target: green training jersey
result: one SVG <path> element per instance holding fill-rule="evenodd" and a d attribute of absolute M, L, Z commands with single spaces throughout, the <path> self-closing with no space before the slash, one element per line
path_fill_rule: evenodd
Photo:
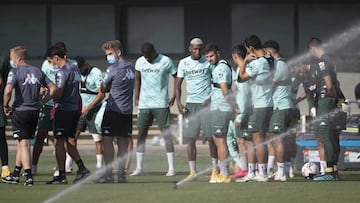
<path fill-rule="evenodd" d="M 251 89 L 250 80 L 240 82 L 237 80 L 239 73 L 239 68 L 237 68 L 236 73 L 236 75 L 235 84 L 237 88 L 236 99 L 237 105 L 239 109 L 240 113 L 237 115 L 236 119 L 237 121 L 241 121 L 245 116 L 246 114 L 252 107 Z"/>
<path fill-rule="evenodd" d="M 274 109 L 278 109 L 280 110 L 293 108 L 293 106 L 291 98 L 292 94 L 291 89 L 291 78 L 290 71 L 287 65 L 284 61 L 280 60 L 276 60 L 275 63 L 275 72 L 273 80 L 276 85 L 275 86 L 273 92 L 273 101 L 274 105 L 273 107 Z"/>
<path fill-rule="evenodd" d="M 81 75 L 81 82 L 85 84 L 86 89 L 92 92 L 97 93 L 102 81 L 103 77 L 103 75 L 100 69 L 96 67 L 93 67 L 87 76 Z M 82 109 L 83 109 L 87 106 L 94 100 L 97 95 L 98 94 L 81 93 L 82 103 Z"/>
<path fill-rule="evenodd" d="M 251 87 L 252 93 L 252 99 L 254 107 L 255 108 L 262 108 L 271 107 L 273 106 L 272 93 L 272 84 L 257 84 L 260 83 L 266 79 L 270 73 L 270 67 L 268 61 L 263 57 L 261 57 L 257 59 L 252 61 L 247 65 L 246 70 L 247 74 L 251 77 L 252 89 Z"/>
<path fill-rule="evenodd" d="M 210 108 L 211 111 L 219 110 L 222 111 L 232 111 L 232 108 L 225 98 L 225 97 L 222 92 L 221 88 L 212 86 L 212 90 Z M 212 74 L 213 83 L 215 84 L 217 83 L 218 84 L 222 83 L 231 84 L 232 80 L 232 71 L 230 67 L 226 64 L 222 62 L 218 62 L 213 71 Z M 231 94 L 231 90 L 229 90 L 229 94 Z"/>
<path fill-rule="evenodd" d="M 177 77 L 184 78 L 186 82 L 187 98 L 186 103 L 202 103 L 210 97 L 211 91 L 211 71 L 209 63 L 207 61 L 206 57 L 202 55 L 200 59 L 196 60 L 193 59 L 189 56 L 181 60 L 180 61 L 178 67 Z"/>
<path fill-rule="evenodd" d="M 169 75 L 174 75 L 177 71 L 175 66 L 170 58 L 162 54 L 158 54 L 158 55 L 151 63 L 146 60 L 144 56 L 138 58 L 135 64 L 135 69 L 141 73 L 141 82 L 139 103 L 138 109 L 143 109 L 164 108 L 168 107 L 169 96 L 168 92 L 169 80 Z"/>

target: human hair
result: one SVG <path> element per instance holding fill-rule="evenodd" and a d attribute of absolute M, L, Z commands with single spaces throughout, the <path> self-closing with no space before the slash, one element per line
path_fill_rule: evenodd
<path fill-rule="evenodd" d="M 61 41 L 57 41 L 59 42 L 56 42 L 54 46 L 55 46 L 61 49 L 65 56 L 67 53 L 67 51 L 65 43 Z"/>
<path fill-rule="evenodd" d="M 267 41 L 263 44 L 263 48 L 269 48 L 273 49 L 277 52 L 279 52 L 280 46 L 279 48 L 279 43 L 277 41 L 273 40 L 269 40 Z"/>
<path fill-rule="evenodd" d="M 245 46 L 238 44 L 239 45 L 235 45 L 232 50 L 232 54 L 236 54 L 238 56 L 243 59 L 246 57 L 247 51 L 245 47 Z"/>
<path fill-rule="evenodd" d="M 76 58 L 75 56 L 75 59 L 78 65 L 78 67 L 82 67 L 86 62 L 85 58 L 81 56 L 77 56 Z"/>
<path fill-rule="evenodd" d="M 211 43 L 210 43 L 206 45 L 205 48 L 205 52 L 206 54 L 210 52 L 211 51 L 215 52 L 219 52 L 219 48 L 217 44 Z"/>
<path fill-rule="evenodd" d="M 314 47 L 320 47 L 322 45 L 322 41 L 318 38 L 316 37 L 312 37 L 309 41 L 307 45 L 307 48 Z"/>
<path fill-rule="evenodd" d="M 65 54 L 64 53 L 59 47 L 55 46 L 51 46 L 47 51 L 45 55 L 45 58 L 49 57 L 50 58 L 54 58 L 52 57 L 57 56 L 61 58 L 65 58 Z"/>
<path fill-rule="evenodd" d="M 123 48 L 121 42 L 118 40 L 111 40 L 109 41 L 108 41 L 102 44 L 102 48 L 104 51 L 107 50 L 112 49 L 116 51 L 117 50 L 121 50 L 119 51 L 123 52 Z"/>
<path fill-rule="evenodd" d="M 246 37 L 244 41 L 244 46 L 248 47 L 252 46 L 255 50 L 262 49 L 262 44 L 260 38 L 256 35 L 251 35 L 247 37 Z"/>
<path fill-rule="evenodd" d="M 26 48 L 20 45 L 21 46 L 17 46 L 10 49 L 10 52 L 12 52 L 18 57 L 22 60 L 26 60 L 28 55 L 27 52 Z"/>
<path fill-rule="evenodd" d="M 141 53 L 144 55 L 148 56 L 153 54 L 157 52 L 156 51 L 153 44 L 148 42 L 146 42 L 142 44 L 141 49 Z"/>

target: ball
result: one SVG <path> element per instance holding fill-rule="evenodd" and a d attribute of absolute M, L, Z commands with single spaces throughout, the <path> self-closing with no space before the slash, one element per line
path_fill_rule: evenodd
<path fill-rule="evenodd" d="M 313 162 L 308 162 L 304 164 L 301 171 L 304 178 L 307 179 L 312 179 L 315 175 L 319 174 L 319 168 L 317 164 Z"/>

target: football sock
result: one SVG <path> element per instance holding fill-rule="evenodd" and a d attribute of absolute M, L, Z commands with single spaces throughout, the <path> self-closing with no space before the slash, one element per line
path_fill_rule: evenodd
<path fill-rule="evenodd" d="M 96 168 L 101 168 L 103 163 L 103 155 L 101 154 L 96 154 L 96 159 L 97 161 Z"/>
<path fill-rule="evenodd" d="M 170 170 L 174 171 L 175 169 L 174 156 L 174 152 L 168 152 L 167 154 L 166 152 L 168 162 L 169 170 Z"/>
<path fill-rule="evenodd" d="M 240 156 L 240 166 L 241 170 L 247 170 L 248 169 L 247 164 L 247 160 L 246 156 Z"/>
<path fill-rule="evenodd" d="M 273 172 L 274 165 L 275 161 L 275 156 L 269 155 L 268 158 L 267 173 L 269 174 Z"/>
<path fill-rule="evenodd" d="M 284 176 L 284 172 L 285 166 L 284 168 L 285 164 L 283 163 L 281 163 L 277 162 L 277 176 L 281 177 Z"/>
<path fill-rule="evenodd" d="M 320 161 L 320 174 L 323 175 L 324 175 L 327 167 L 326 163 L 327 165 L 326 161 Z"/>
<path fill-rule="evenodd" d="M 85 170 L 86 168 L 82 160 L 83 159 L 78 159 L 80 160 L 76 161 L 77 167 L 78 165 L 79 170 Z"/>
<path fill-rule="evenodd" d="M 19 177 L 20 173 L 20 172 L 22 168 L 21 166 L 15 166 L 13 173 L 13 176 L 18 177 Z"/>
<path fill-rule="evenodd" d="M 189 164 L 190 172 L 195 173 L 196 171 L 196 161 L 189 161 Z"/>
<path fill-rule="evenodd" d="M 218 159 L 216 158 L 212 158 L 212 164 L 214 168 L 218 167 Z"/>
<path fill-rule="evenodd" d="M 143 165 L 144 153 L 140 152 L 137 152 L 136 155 L 137 160 L 136 158 L 137 165 L 136 169 L 140 169 L 141 170 L 143 169 Z"/>

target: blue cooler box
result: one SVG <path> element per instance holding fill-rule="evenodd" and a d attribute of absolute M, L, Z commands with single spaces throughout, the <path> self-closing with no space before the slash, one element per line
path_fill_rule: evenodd
<path fill-rule="evenodd" d="M 343 135 L 341 132 L 340 137 L 340 151 L 338 165 L 337 165 L 339 170 L 360 170 L 360 137 L 357 132 L 352 135 L 348 134 Z M 297 147 L 296 166 L 299 171 L 302 167 L 306 162 L 314 162 L 318 163 L 320 161 L 318 152 L 317 147 L 316 139 L 312 133 L 303 133 L 298 136 L 296 141 Z"/>

